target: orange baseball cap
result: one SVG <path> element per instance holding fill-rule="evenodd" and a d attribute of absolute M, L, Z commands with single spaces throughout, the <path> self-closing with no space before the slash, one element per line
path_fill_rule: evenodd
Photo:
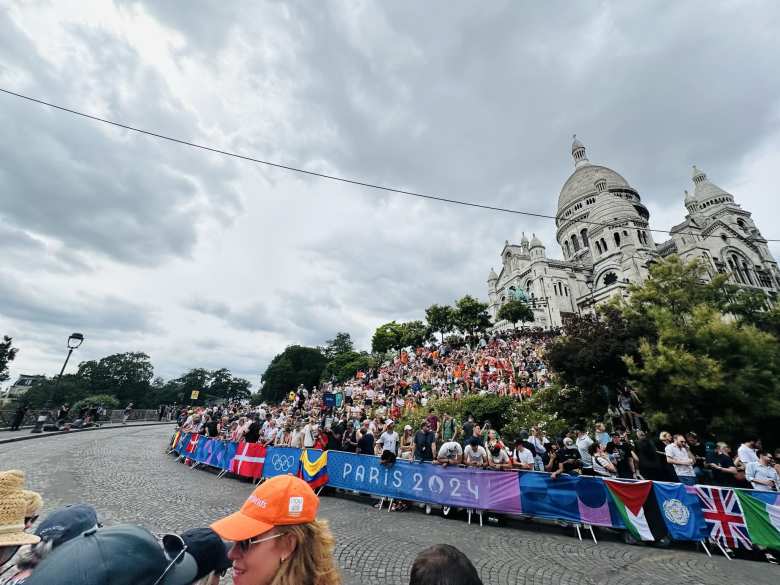
<path fill-rule="evenodd" d="M 246 540 L 262 534 L 277 526 L 309 523 L 315 520 L 319 505 L 319 499 L 310 486 L 302 479 L 289 475 L 268 479 L 254 490 L 239 511 L 213 523 L 210 527 L 225 540 L 236 541 Z"/>

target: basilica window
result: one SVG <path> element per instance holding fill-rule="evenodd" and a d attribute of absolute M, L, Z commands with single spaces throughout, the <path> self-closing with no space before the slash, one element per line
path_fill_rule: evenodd
<path fill-rule="evenodd" d="M 750 270 L 745 262 L 743 260 L 742 265 L 742 266 L 744 273 L 746 277 L 749 282 L 749 284 L 754 285 L 754 283 Z"/>
<path fill-rule="evenodd" d="M 589 247 L 589 243 L 588 239 L 587 230 L 588 229 L 584 228 L 580 231 L 581 240 L 582 238 L 583 247 L 587 248 Z"/>
<path fill-rule="evenodd" d="M 608 286 L 615 283 L 618 279 L 616 274 L 614 272 L 610 272 L 605 275 L 603 280 L 604 286 Z"/>
<path fill-rule="evenodd" d="M 570 250 L 569 243 L 568 241 L 564 241 L 564 246 L 566 255 L 568 258 L 571 254 Z"/>
<path fill-rule="evenodd" d="M 598 254 L 602 254 L 602 250 L 600 242 L 597 239 L 596 243 L 596 247 Z"/>
<path fill-rule="evenodd" d="M 600 240 L 602 248 L 605 254 L 608 249 L 606 241 L 604 238 L 600 238 L 602 239 Z"/>
<path fill-rule="evenodd" d="M 577 237 L 576 234 L 572 234 L 571 239 L 572 246 L 575 253 L 580 250 L 579 242 Z"/>
<path fill-rule="evenodd" d="M 616 232 L 613 235 L 616 246 L 619 248 L 621 243 L 620 234 Z"/>

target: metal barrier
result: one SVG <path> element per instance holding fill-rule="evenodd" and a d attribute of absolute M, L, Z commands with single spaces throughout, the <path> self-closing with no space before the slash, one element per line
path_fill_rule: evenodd
<path fill-rule="evenodd" d="M 20 428 L 28 428 L 34 426 L 39 416 L 43 415 L 48 417 L 48 422 L 52 423 L 56 422 L 56 410 L 31 410 L 26 413 Z M 160 418 L 157 409 L 133 409 L 130 414 L 127 422 L 152 421 L 156 421 Z M 106 411 L 105 415 L 101 416 L 97 422 L 102 423 L 119 423 L 123 421 L 124 417 L 124 409 Z M 0 410 L 0 429 L 10 429 L 16 414 L 15 410 Z M 72 422 L 75 420 L 77 413 L 71 413 L 67 421 Z M 168 420 L 165 416 L 163 420 Z"/>

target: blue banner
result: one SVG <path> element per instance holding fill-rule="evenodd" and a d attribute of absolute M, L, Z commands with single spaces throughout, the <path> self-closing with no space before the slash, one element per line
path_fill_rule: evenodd
<path fill-rule="evenodd" d="M 262 478 L 269 478 L 286 474 L 298 475 L 300 465 L 301 449 L 288 447 L 269 447 L 266 452 Z M 310 451 L 319 453 L 319 451 Z"/>
<path fill-rule="evenodd" d="M 674 540 L 685 540 L 700 541 L 707 538 L 708 530 L 698 497 L 694 492 L 689 492 L 684 485 L 673 483 L 661 483 L 653 482 L 653 492 L 670 536 Z"/>

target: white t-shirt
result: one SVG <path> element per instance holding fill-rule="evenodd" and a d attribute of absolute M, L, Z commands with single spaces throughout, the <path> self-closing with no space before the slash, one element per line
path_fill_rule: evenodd
<path fill-rule="evenodd" d="M 530 450 L 524 447 L 521 452 L 517 447 L 513 452 L 513 458 L 516 463 L 526 464 L 530 465 L 532 470 L 534 464 L 534 457 Z"/>
<path fill-rule="evenodd" d="M 398 433 L 394 431 L 392 432 L 385 431 L 379 438 L 378 443 L 382 444 L 383 451 L 390 451 L 396 454 L 399 438 Z"/>
<path fill-rule="evenodd" d="M 438 452 L 437 458 L 441 458 L 450 459 L 456 457 L 460 458 L 463 454 L 463 450 L 461 446 L 458 442 L 454 441 L 450 441 L 443 443 Z"/>
<path fill-rule="evenodd" d="M 593 444 L 593 440 L 587 435 L 583 435 L 582 437 L 577 438 L 575 444 L 580 453 L 580 457 L 582 462 L 583 468 L 592 468 L 592 458 L 589 452 L 588 453 L 588 448 Z"/>
<path fill-rule="evenodd" d="M 314 438 L 314 433 L 315 427 L 310 424 L 306 424 L 303 429 L 303 448 L 309 448 L 314 446 L 315 439 Z"/>
<path fill-rule="evenodd" d="M 737 451 L 738 456 L 741 461 L 746 467 L 748 463 L 759 461 L 756 454 L 754 449 L 751 448 L 744 444 L 741 444 Z"/>
<path fill-rule="evenodd" d="M 774 481 L 777 489 L 780 489 L 780 479 L 773 466 L 767 465 L 761 465 L 759 461 L 749 463 L 746 467 L 746 477 L 751 483 L 754 489 L 760 491 L 775 491 L 773 488 L 764 484 L 754 482 L 755 479 L 768 480 Z"/>
<path fill-rule="evenodd" d="M 696 476 L 692 465 L 693 461 L 691 456 L 687 449 L 679 447 L 673 443 L 666 446 L 664 450 L 667 457 L 678 460 L 691 461 L 691 464 L 672 464 L 678 477 L 683 476 Z"/>
<path fill-rule="evenodd" d="M 487 458 L 487 454 L 485 448 L 478 444 L 476 448 L 472 448 L 471 445 L 467 445 L 464 450 L 464 461 L 468 464 L 474 464 L 485 465 Z"/>

